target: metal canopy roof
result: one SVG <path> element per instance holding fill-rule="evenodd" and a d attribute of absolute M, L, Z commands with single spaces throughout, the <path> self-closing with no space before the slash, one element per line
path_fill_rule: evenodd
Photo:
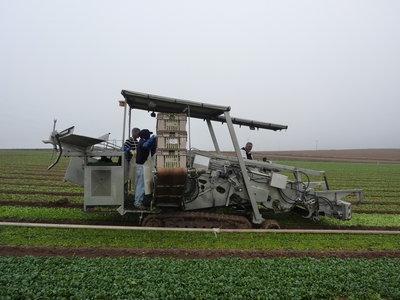
<path fill-rule="evenodd" d="M 123 90 L 121 93 L 124 97 L 126 102 L 130 107 L 132 109 L 137 109 L 155 112 L 166 113 L 185 113 L 192 118 L 222 122 L 227 122 L 223 112 L 230 112 L 230 106 L 221 106 L 204 103 L 178 99 L 154 95 L 131 91 Z M 231 117 L 233 124 L 250 127 L 251 129 L 260 128 L 277 131 L 276 130 L 288 129 L 288 126 L 242 119 Z"/>
<path fill-rule="evenodd" d="M 130 91 L 122 90 L 122 95 L 124 96 L 127 103 L 132 109 L 137 109 L 165 113 L 188 113 L 188 109 L 190 106 L 190 117 L 203 119 L 207 119 L 211 117 L 216 117 L 222 114 L 226 111 L 230 111 L 230 107 L 213 105 L 209 104 L 196 102 L 153 95 Z"/>
<path fill-rule="evenodd" d="M 289 127 L 286 125 L 282 125 L 257 121 L 250 120 L 233 117 L 231 117 L 232 121 L 232 123 L 241 126 L 247 126 L 251 128 L 249 129 L 267 129 L 275 131 L 285 129 L 285 130 Z M 226 118 L 223 116 L 219 116 L 219 117 L 213 120 L 217 121 L 226 122 Z"/>

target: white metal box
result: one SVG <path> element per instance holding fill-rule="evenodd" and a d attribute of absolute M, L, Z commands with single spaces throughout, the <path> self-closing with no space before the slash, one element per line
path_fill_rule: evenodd
<path fill-rule="evenodd" d="M 124 200 L 124 170 L 123 166 L 114 165 L 110 166 L 97 165 L 90 166 L 86 165 L 84 172 L 85 177 L 84 180 L 84 203 L 85 211 L 87 206 L 122 205 Z"/>
<path fill-rule="evenodd" d="M 288 176 L 283 175 L 278 173 L 272 172 L 271 174 L 271 178 L 270 185 L 277 188 L 284 189 L 286 188 L 287 180 L 288 180 Z"/>
<path fill-rule="evenodd" d="M 194 168 L 203 168 L 208 169 L 210 162 L 210 158 L 208 157 L 196 154 L 194 158 L 193 165 Z"/>

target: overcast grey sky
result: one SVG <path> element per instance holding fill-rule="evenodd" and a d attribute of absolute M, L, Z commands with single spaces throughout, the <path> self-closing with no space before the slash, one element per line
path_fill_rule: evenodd
<path fill-rule="evenodd" d="M 95 0 L 37 1 L 0 0 L 0 69 L 1 105 L 0 148 L 51 148 L 40 141 L 48 137 L 56 118 L 58 131 L 75 125 L 75 133 L 96 137 L 110 131 L 111 139 L 122 140 L 123 110 L 118 105 L 123 89 L 194 101 L 231 106 L 231 116 L 289 126 L 287 131 L 277 132 L 265 130 L 253 131 L 235 126 L 240 144 L 253 141 L 255 150 L 357 149 L 362 148 L 400 148 L 400 1 L 266 1 L 187 1 L 107 1 Z M 212 145 L 206 122 L 192 119 L 190 135 L 191 146 L 211 151 Z M 146 112 L 133 111 L 134 125 L 155 131 L 155 120 Z M 233 150 L 227 129 L 219 124 L 214 124 L 222 150 Z"/>

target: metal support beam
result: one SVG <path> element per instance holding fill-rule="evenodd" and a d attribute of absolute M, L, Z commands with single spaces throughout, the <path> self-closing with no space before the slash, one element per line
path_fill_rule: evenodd
<path fill-rule="evenodd" d="M 249 196 L 253 211 L 253 223 L 260 224 L 263 220 L 258 208 L 254 194 L 251 186 L 250 179 L 243 159 L 241 153 L 237 138 L 234 130 L 232 121 L 229 112 L 225 110 L 224 114 L 226 121 L 227 125 L 231 138 L 235 151 L 238 161 L 243 176 L 244 184 Z"/>
<path fill-rule="evenodd" d="M 125 99 L 124 111 L 123 126 L 122 140 L 121 143 L 121 148 L 123 152 L 124 149 L 125 136 L 126 124 L 126 117 L 127 103 Z"/>
<path fill-rule="evenodd" d="M 216 138 L 214 130 L 210 120 L 208 119 L 206 119 L 209 130 L 214 146 L 215 150 L 217 154 L 220 154 L 220 150 L 217 139 Z"/>

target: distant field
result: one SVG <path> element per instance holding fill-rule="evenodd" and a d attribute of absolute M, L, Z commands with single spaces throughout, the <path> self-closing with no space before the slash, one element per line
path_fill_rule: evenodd
<path fill-rule="evenodd" d="M 264 157 L 266 157 L 270 160 L 291 161 L 289 160 L 302 161 L 315 161 L 338 162 L 348 162 L 383 163 L 400 164 L 400 148 L 398 149 L 354 149 L 332 150 L 308 150 L 286 151 L 253 151 L 254 158 L 260 160 Z M 53 151 L 49 149 L 0 149 L 4 153 L 8 151 L 28 152 L 32 151 L 47 152 Z M 223 154 L 230 155 L 234 155 L 234 152 L 223 152 Z"/>
<path fill-rule="evenodd" d="M 353 205 L 354 216 L 357 220 L 357 213 L 387 215 L 397 215 L 400 211 L 400 149 L 380 149 L 374 150 L 368 149 L 362 150 L 334 150 L 300 151 L 258 152 L 253 153 L 256 159 L 260 159 L 264 156 L 277 163 L 316 170 L 325 170 L 331 189 L 363 189 L 366 200 L 361 205 Z M 51 150 L 0 150 L 0 205 L 12 207 L 12 211 L 21 206 L 31 207 L 31 214 L 34 207 L 62 208 L 68 210 L 60 214 L 62 218 L 77 209 L 82 209 L 83 203 L 83 188 L 68 182 L 63 182 L 64 174 L 68 164 L 69 158 L 61 158 L 60 162 L 51 170 L 47 170 L 47 166 L 56 159 Z M 79 211 L 76 218 L 83 219 L 92 219 L 93 215 L 84 217 Z M 11 213 L 8 218 L 26 218 L 28 217 Z M 360 226 L 383 226 L 378 224 L 367 224 L 363 222 Z M 347 201 L 356 204 L 356 200 L 350 197 Z M 390 219 L 385 216 L 386 222 Z M 118 218 L 121 222 L 124 218 Z M 282 225 L 286 225 L 282 219 Z M 100 220 L 100 216 L 95 217 Z"/>
<path fill-rule="evenodd" d="M 346 162 L 383 163 L 400 164 L 400 149 L 355 149 L 351 150 L 314 150 L 292 151 L 268 151 L 252 152 L 256 159 L 262 159 L 262 157 L 266 157 L 270 160 L 289 160 L 312 161 Z"/>

